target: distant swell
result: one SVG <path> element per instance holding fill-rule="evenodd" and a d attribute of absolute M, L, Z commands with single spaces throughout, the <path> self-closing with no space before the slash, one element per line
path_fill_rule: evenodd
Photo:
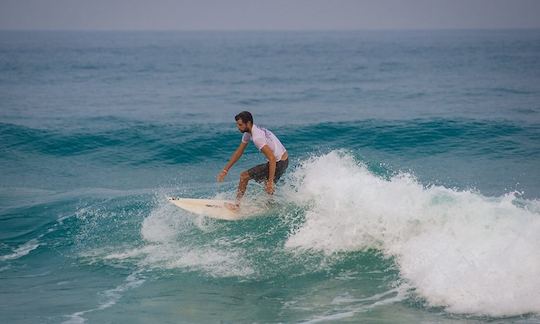
<path fill-rule="evenodd" d="M 179 164 L 195 162 L 218 156 L 220 149 L 232 150 L 238 139 L 238 133 L 232 129 L 226 133 L 213 133 L 201 125 L 200 132 L 195 132 L 183 126 L 137 125 L 139 124 L 126 125 L 113 129 L 63 132 L 47 129 L 39 129 L 13 124 L 0 123 L 0 136 L 2 140 L 0 147 L 4 152 L 26 152 L 61 157 L 85 155 L 91 160 L 119 164 L 139 165 L 144 164 Z"/>
<path fill-rule="evenodd" d="M 0 123 L 0 148 L 12 158 L 16 152 L 33 153 L 57 157 L 84 156 L 86 164 L 92 161 L 138 166 L 143 165 L 173 165 L 221 159 L 235 149 L 240 139 L 234 124 L 204 124 L 198 125 L 166 124 L 146 124 L 113 117 L 111 120 L 91 119 L 80 122 L 96 122 L 96 127 L 89 129 L 63 130 L 34 128 L 15 124 Z M 367 149 L 420 156 L 426 156 L 447 152 L 457 152 L 468 155 L 498 158 L 508 157 L 529 159 L 540 157 L 540 125 L 535 124 L 523 125 L 510 122 L 484 122 L 464 119 L 458 120 L 437 119 L 433 120 L 418 119 L 405 121 L 368 120 L 358 121 L 308 124 L 301 126 L 282 126 L 272 130 L 286 143 L 289 150 L 299 157 L 319 146 L 344 147 L 352 150 Z"/>

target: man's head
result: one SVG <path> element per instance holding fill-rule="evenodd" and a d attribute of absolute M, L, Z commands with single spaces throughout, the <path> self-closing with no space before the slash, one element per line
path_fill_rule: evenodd
<path fill-rule="evenodd" d="M 247 111 L 243 111 L 241 112 L 235 116 L 235 118 L 239 131 L 243 133 L 251 131 L 250 130 L 250 128 L 253 124 L 253 117 L 251 113 Z"/>

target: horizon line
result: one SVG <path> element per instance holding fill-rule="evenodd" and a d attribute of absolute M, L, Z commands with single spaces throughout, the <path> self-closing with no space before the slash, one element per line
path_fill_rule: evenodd
<path fill-rule="evenodd" d="M 8 28 L 4 29 L 0 28 L 0 32 L 352 32 L 375 31 L 493 31 L 516 30 L 540 30 L 540 26 L 538 27 L 499 27 L 495 28 L 487 27 L 468 27 L 470 28 L 462 27 L 428 28 L 369 28 L 347 29 L 263 29 L 135 29 L 56 29 L 52 28 L 40 29 L 12 28 Z"/>

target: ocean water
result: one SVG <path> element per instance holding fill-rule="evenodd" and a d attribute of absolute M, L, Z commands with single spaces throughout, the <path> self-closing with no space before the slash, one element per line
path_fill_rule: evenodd
<path fill-rule="evenodd" d="M 274 32 L 0 32 L 0 316 L 2 323 L 145 323 L 330 322 L 471 323 L 494 322 L 540 323 L 540 30 L 458 31 Z M 253 112 L 256 123 L 272 130 L 286 146 L 292 163 L 276 190 L 274 207 L 255 217 L 233 223 L 194 216 L 167 203 L 166 196 L 233 198 L 240 172 L 265 160 L 252 144 L 222 184 L 214 179 L 241 140 L 233 116 L 243 109 Z M 247 199 L 267 199 L 261 185 L 249 184 Z"/>

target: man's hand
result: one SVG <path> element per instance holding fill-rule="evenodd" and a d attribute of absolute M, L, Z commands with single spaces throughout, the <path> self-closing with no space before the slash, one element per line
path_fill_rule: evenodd
<path fill-rule="evenodd" d="M 274 191 L 273 181 L 267 181 L 266 183 L 266 187 L 265 189 L 267 193 L 271 195 L 272 193 L 273 195 Z"/>
<path fill-rule="evenodd" d="M 223 170 L 218 174 L 217 179 L 218 182 L 222 182 L 227 174 L 227 171 L 225 170 Z"/>

